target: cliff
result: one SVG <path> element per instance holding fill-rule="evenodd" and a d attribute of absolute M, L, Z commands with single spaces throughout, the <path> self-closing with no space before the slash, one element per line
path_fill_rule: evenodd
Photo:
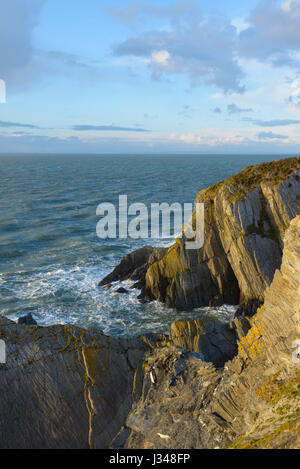
<path fill-rule="evenodd" d="M 149 299 L 155 298 L 169 306 L 184 309 L 210 305 L 219 305 L 224 303 L 248 305 L 254 311 L 258 304 L 263 302 L 266 288 L 271 284 L 276 269 L 280 268 L 284 234 L 290 222 L 300 211 L 300 157 L 296 157 L 247 167 L 240 173 L 199 192 L 195 202 L 205 203 L 205 216 L 204 229 L 205 237 L 204 246 L 197 250 L 186 250 L 184 238 L 178 239 L 172 248 L 159 260 L 151 265 L 147 271 L 142 296 Z"/>
<path fill-rule="evenodd" d="M 238 355 L 221 370 L 217 370 L 211 363 L 204 362 L 200 354 L 179 348 L 170 343 L 149 353 L 144 363 L 143 382 L 140 398 L 135 402 L 125 424 L 132 431 L 126 443 L 126 448 L 300 448 L 300 358 L 293 347 L 295 340 L 300 338 L 300 215 L 292 221 L 286 235 L 281 270 L 276 271 L 272 285 L 266 289 L 264 304 L 251 321 L 251 327 L 247 335 L 239 341 Z"/>
<path fill-rule="evenodd" d="M 0 365 L 0 448 L 187 448 L 300 448 L 300 358 L 296 340 L 300 340 L 300 235 L 299 196 L 299 173 L 300 157 L 247 168 L 241 173 L 199 193 L 198 200 L 206 202 L 206 232 L 204 248 L 194 252 L 185 250 L 185 240 L 179 240 L 167 251 L 148 247 L 130 254 L 102 284 L 125 278 L 136 280 L 145 294 L 179 307 L 191 307 L 209 303 L 236 302 L 240 299 L 252 307 L 251 316 L 237 315 L 231 325 L 210 320 L 177 321 L 171 325 L 169 337 L 151 334 L 132 339 L 112 339 L 97 331 L 89 331 L 69 326 L 38 327 L 27 317 L 21 325 L 0 316 L 0 339 L 6 342 L 7 363 Z"/>
<path fill-rule="evenodd" d="M 132 404 L 132 391 L 136 367 L 143 359 L 146 351 L 161 339 L 158 335 L 129 340 L 115 340 L 100 333 L 67 326 L 44 327 L 19 325 L 0 316 L 0 338 L 6 342 L 7 363 L 0 365 L 0 448 L 5 449 L 38 449 L 68 449 L 107 448 L 124 423 Z"/>
<path fill-rule="evenodd" d="M 281 269 L 276 271 L 272 285 L 266 290 L 264 304 L 250 321 L 251 327 L 247 335 L 239 340 L 237 356 L 223 368 L 217 368 L 207 360 L 207 343 L 199 342 L 195 353 L 193 336 L 206 334 L 202 327 L 172 325 L 170 337 L 151 335 L 130 340 L 108 338 L 103 334 L 67 326 L 41 327 L 16 324 L 2 317 L 0 321 L 1 339 L 5 339 L 7 350 L 7 363 L 0 366 L 1 397 L 0 402 L 0 448 L 11 448 L 139 448 L 300 448 L 300 411 L 299 407 L 300 371 L 300 360 L 294 348 L 294 341 L 300 337 L 300 216 L 291 222 L 286 234 Z M 185 349 L 178 346 L 178 341 L 185 341 Z"/>

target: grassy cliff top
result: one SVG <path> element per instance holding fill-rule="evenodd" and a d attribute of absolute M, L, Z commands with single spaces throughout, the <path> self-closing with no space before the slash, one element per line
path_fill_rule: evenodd
<path fill-rule="evenodd" d="M 228 185 L 233 191 L 232 198 L 236 200 L 244 197 L 262 182 L 267 182 L 273 185 L 278 185 L 300 168 L 300 157 L 293 157 L 259 164 L 245 167 L 241 172 L 200 191 L 197 198 L 203 202 L 214 198 L 221 188 Z"/>

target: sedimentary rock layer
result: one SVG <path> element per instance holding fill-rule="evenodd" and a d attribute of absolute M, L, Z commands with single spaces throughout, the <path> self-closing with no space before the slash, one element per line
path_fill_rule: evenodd
<path fill-rule="evenodd" d="M 204 246 L 197 250 L 187 250 L 184 238 L 178 239 L 173 247 L 166 253 L 164 257 L 151 265 L 146 274 L 146 285 L 142 292 L 145 298 L 155 298 L 163 302 L 168 306 L 183 309 L 209 305 L 217 305 L 225 303 L 234 304 L 252 302 L 263 302 L 266 288 L 271 284 L 276 269 L 280 268 L 284 234 L 291 220 L 300 213 L 300 157 L 259 164 L 245 168 L 242 172 L 199 192 L 195 202 L 205 203 L 205 220 L 204 227 L 205 237 Z"/>
<path fill-rule="evenodd" d="M 132 404 L 132 392 L 135 370 L 153 341 L 160 340 L 157 336 L 128 340 L 116 340 L 99 333 L 68 326 L 43 327 L 18 325 L 2 317 L 0 321 L 0 338 L 6 342 L 7 363 L 0 365 L 0 448 L 65 448 L 69 449 L 86 448 L 107 448 L 122 426 Z"/>
<path fill-rule="evenodd" d="M 157 348 L 146 356 L 143 368 L 143 377 L 140 397 L 135 402 L 126 422 L 126 427 L 132 431 L 124 446 L 131 448 L 300 448 L 300 361 L 295 348 L 300 338 L 300 215 L 292 221 L 286 233 L 281 270 L 276 271 L 272 285 L 266 289 L 264 304 L 250 321 L 251 327 L 247 335 L 239 340 L 238 355 L 221 370 L 217 370 L 213 365 L 203 361 L 203 356 L 187 350 L 179 349 L 170 343 L 167 347 Z M 187 343 L 188 348 L 193 348 Z"/>

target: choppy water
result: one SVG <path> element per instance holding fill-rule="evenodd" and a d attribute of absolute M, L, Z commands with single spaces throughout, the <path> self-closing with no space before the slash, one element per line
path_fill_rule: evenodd
<path fill-rule="evenodd" d="M 107 334 L 117 336 L 130 336 L 149 331 L 165 331 L 173 320 L 197 317 L 201 314 L 218 316 L 221 320 L 227 320 L 234 311 L 234 307 L 206 308 L 191 312 L 179 312 L 168 309 L 156 302 L 144 305 L 140 304 L 137 299 L 138 291 L 130 291 L 129 295 L 120 295 L 111 290 L 105 290 L 97 286 L 98 282 L 109 273 L 125 254 L 146 244 L 169 245 L 172 240 L 101 240 L 96 235 L 96 225 L 99 218 L 96 214 L 98 203 L 107 202 L 117 204 L 119 194 L 128 194 L 128 203 L 142 202 L 149 206 L 153 202 L 169 202 L 192 203 L 199 190 L 241 170 L 244 166 L 274 159 L 274 156 L 237 156 L 139 155 L 135 156 L 115 155 L 0 155 L 0 312 L 13 319 L 31 312 L 40 324 L 71 323 L 79 326 L 100 328 Z"/>

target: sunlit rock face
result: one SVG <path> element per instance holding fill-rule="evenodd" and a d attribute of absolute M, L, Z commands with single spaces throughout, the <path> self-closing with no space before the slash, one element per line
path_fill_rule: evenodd
<path fill-rule="evenodd" d="M 300 365 L 295 349 L 300 337 L 300 215 L 291 221 L 285 235 L 281 269 L 277 270 L 270 286 L 266 289 L 264 304 L 249 321 L 251 326 L 246 336 L 240 336 L 237 356 L 221 370 L 206 362 L 200 348 L 197 353 L 189 351 L 197 345 L 193 341 L 197 329 L 195 324 L 174 324 L 171 336 L 176 344 L 179 337 L 186 349 L 175 347 L 171 341 L 167 347 L 157 348 L 146 356 L 143 366 L 140 396 L 135 402 L 125 424 L 131 433 L 124 445 L 129 448 L 300 448 L 300 415 L 299 411 Z"/>
<path fill-rule="evenodd" d="M 132 391 L 135 370 L 150 346 L 152 340 L 156 342 L 160 340 L 159 336 L 137 339 L 112 339 L 99 332 L 93 332 L 69 326 L 43 327 L 17 324 L 0 316 L 0 338 L 6 342 L 6 364 L 0 365 L 0 385 L 1 389 L 0 408 L 0 448 L 46 448 L 57 449 L 105 448 L 109 446 L 123 424 L 132 404 Z"/>
<path fill-rule="evenodd" d="M 195 202 L 205 203 L 205 237 L 204 246 L 198 250 L 188 250 L 184 239 L 178 239 L 172 248 L 166 253 L 164 257 L 151 265 L 146 274 L 146 286 L 142 292 L 146 298 L 155 298 L 163 302 L 168 306 L 183 309 L 211 305 L 247 303 L 253 301 L 263 302 L 266 289 L 272 282 L 276 269 L 280 269 L 284 234 L 292 219 L 300 213 L 300 157 L 296 157 L 247 167 L 240 173 L 199 192 Z"/>

